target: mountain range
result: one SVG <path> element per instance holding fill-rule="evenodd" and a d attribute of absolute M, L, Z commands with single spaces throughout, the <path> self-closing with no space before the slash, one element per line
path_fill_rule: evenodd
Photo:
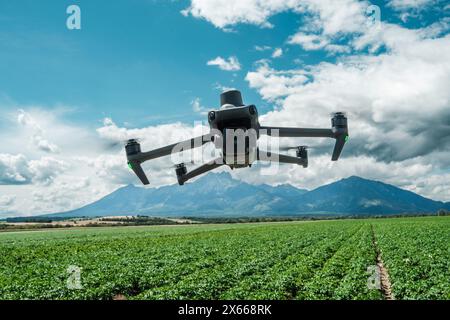
<path fill-rule="evenodd" d="M 155 188 L 146 188 L 130 185 L 120 188 L 99 200 L 78 209 L 66 212 L 46 215 L 56 217 L 144 215 L 155 216 L 284 216 L 313 214 L 352 215 L 408 214 L 433 213 L 440 209 L 450 209 L 450 203 L 431 200 L 409 191 L 384 183 L 353 176 L 322 186 L 310 191 L 297 188 L 288 184 L 273 186 L 264 184 L 260 185 L 249 184 L 239 180 L 233 179 L 229 173 L 210 173 L 184 186 L 172 185 Z"/>

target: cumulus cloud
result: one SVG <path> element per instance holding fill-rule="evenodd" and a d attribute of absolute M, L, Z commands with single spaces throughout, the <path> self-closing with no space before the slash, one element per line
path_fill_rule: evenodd
<path fill-rule="evenodd" d="M 311 18 L 311 22 L 320 20 L 314 27 L 321 28 L 327 33 L 335 33 L 341 31 L 356 31 L 361 18 L 361 14 L 369 4 L 365 1 L 349 0 L 342 0 L 338 1 L 332 0 L 272 0 L 268 1 L 252 0 L 243 1 L 239 0 L 191 0 L 190 6 L 181 12 L 186 16 L 190 15 L 194 17 L 204 19 L 219 28 L 226 29 L 227 27 L 242 23 L 251 24 L 263 27 L 272 27 L 272 25 L 268 20 L 271 16 L 284 11 L 290 11 L 301 13 L 308 11 L 316 16 Z"/>
<path fill-rule="evenodd" d="M 227 59 L 223 58 L 219 56 L 207 62 L 208 67 L 209 66 L 216 66 L 222 70 L 227 71 L 237 71 L 241 69 L 241 66 L 238 60 L 235 56 L 232 56 Z"/>
<path fill-rule="evenodd" d="M 210 22 L 217 27 L 222 29 L 240 23 L 245 23 L 257 25 L 264 27 L 272 27 L 272 26 L 267 19 L 275 13 L 287 10 L 296 6 L 297 1 L 273 0 L 269 1 L 251 0 L 244 1 L 234 0 L 218 0 L 214 1 L 208 0 L 192 0 L 190 6 L 182 11 L 182 14 L 186 16 L 191 15 L 194 17 L 204 19 Z"/>
<path fill-rule="evenodd" d="M 30 140 L 35 147 L 42 151 L 49 153 L 57 153 L 59 150 L 58 146 L 44 138 L 45 133 L 37 121 L 33 118 L 31 114 L 21 109 L 20 109 L 18 113 L 17 120 L 19 124 L 26 128 L 29 132 Z"/>
<path fill-rule="evenodd" d="M 0 184 L 5 185 L 12 185 L 36 183 L 47 185 L 52 183 L 56 176 L 67 169 L 67 164 L 63 161 L 50 157 L 45 157 L 35 160 L 29 160 L 22 154 L 13 155 L 9 154 L 0 154 Z"/>
<path fill-rule="evenodd" d="M 275 70 L 271 68 L 267 61 L 260 61 L 256 70 L 248 72 L 245 79 L 249 82 L 250 86 L 257 89 L 264 99 L 271 101 L 274 101 L 281 97 L 291 94 L 308 81 L 308 73 L 304 70 Z"/>
<path fill-rule="evenodd" d="M 338 45 L 332 41 L 341 38 L 344 34 L 361 33 L 361 26 L 368 25 L 368 16 L 367 11 L 371 4 L 367 1 L 349 0 L 336 1 L 332 0 L 275 0 L 267 1 L 251 0 L 247 1 L 233 0 L 192 0 L 190 6 L 181 13 L 206 20 L 219 28 L 226 29 L 239 23 L 252 24 L 263 27 L 271 27 L 272 25 L 269 21 L 270 17 L 280 12 L 291 11 L 302 15 L 305 22 L 297 33 L 291 37 L 289 43 L 301 45 L 307 50 L 315 50 L 326 48 L 332 53 L 348 51 L 348 47 Z M 257 51 L 269 50 L 269 46 L 255 46 Z"/>
<path fill-rule="evenodd" d="M 277 48 L 273 51 L 272 56 L 272 58 L 278 58 L 282 56 L 283 54 L 283 50 L 281 48 Z"/>
<path fill-rule="evenodd" d="M 401 10 L 416 9 L 430 5 L 437 2 L 439 2 L 435 0 L 390 0 L 387 5 L 397 10 Z"/>
<path fill-rule="evenodd" d="M 206 115 L 208 111 L 208 108 L 204 106 L 201 105 L 201 99 L 198 97 L 191 101 L 192 110 L 196 113 L 198 113 L 202 115 Z"/>
<path fill-rule="evenodd" d="M 0 197 L 0 208 L 5 207 L 9 207 L 13 205 L 15 201 L 16 197 L 11 195 L 3 195 L 1 196 Z"/>
<path fill-rule="evenodd" d="M 335 111 L 347 111 L 350 119 L 350 130 L 355 139 L 350 150 L 356 154 L 372 154 L 377 158 L 385 161 L 402 160 L 427 154 L 434 151 L 448 151 L 450 147 L 450 105 L 450 93 L 447 89 L 450 85 L 450 64 L 446 57 L 450 56 L 450 36 L 421 42 L 414 42 L 398 48 L 398 52 L 376 56 L 354 56 L 337 64 L 323 63 L 306 70 L 277 71 L 264 66 L 246 75 L 250 86 L 258 90 L 265 99 L 272 100 L 284 97 L 281 110 L 275 111 L 263 116 L 261 121 L 274 122 L 278 125 L 329 125 L 328 114 Z M 310 77 L 312 81 L 298 81 L 299 76 L 306 78 Z M 295 113 L 302 117 L 291 117 Z"/>
<path fill-rule="evenodd" d="M 0 154 L 0 184 L 6 185 L 17 184 L 27 184 L 31 182 L 31 175 L 28 169 L 28 164 L 27 160 L 24 155 L 20 154 L 18 155 L 4 154 Z"/>
<path fill-rule="evenodd" d="M 257 45 L 254 47 L 256 51 L 267 51 L 272 49 L 272 47 L 270 46 L 265 45 L 261 46 Z"/>
<path fill-rule="evenodd" d="M 153 126 L 135 129 L 129 129 L 116 125 L 111 119 L 107 119 L 102 127 L 97 129 L 100 138 L 110 141 L 121 141 L 132 138 L 138 138 L 141 144 L 142 151 L 146 151 L 183 141 L 192 137 L 197 137 L 209 132 L 209 128 L 200 122 L 194 124 L 193 126 L 181 123 L 177 123 Z M 156 174 L 158 179 L 152 180 L 152 186 L 160 185 L 176 181 L 173 172 L 175 164 L 182 162 L 188 163 L 192 162 L 197 165 L 202 162 L 211 160 L 217 156 L 212 144 L 208 144 L 202 148 L 198 148 L 183 152 L 178 155 L 171 155 L 148 162 L 143 165 L 152 175 Z M 132 174 L 126 164 L 125 154 L 122 152 L 106 155 L 101 155 L 93 159 L 83 159 L 95 167 L 98 176 L 114 183 L 119 183 L 123 184 L 135 182 L 137 178 Z"/>
<path fill-rule="evenodd" d="M 30 173 L 32 177 L 32 181 L 41 184 L 48 185 L 52 183 L 57 176 L 63 172 L 68 169 L 69 165 L 65 162 L 61 160 L 50 157 L 43 157 L 37 160 L 32 160 L 28 162 L 28 168 Z"/>
<path fill-rule="evenodd" d="M 289 39 L 288 43 L 291 44 L 296 44 L 300 45 L 306 50 L 316 50 L 324 48 L 328 43 L 328 39 L 322 36 L 314 34 L 307 34 L 303 32 L 298 32 Z"/>

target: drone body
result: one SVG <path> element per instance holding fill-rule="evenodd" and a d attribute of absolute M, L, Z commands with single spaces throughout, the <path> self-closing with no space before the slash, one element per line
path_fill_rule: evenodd
<path fill-rule="evenodd" d="M 337 161 L 348 138 L 347 118 L 340 112 L 333 114 L 331 129 L 294 128 L 260 126 L 257 109 L 254 105 L 243 105 L 241 93 L 237 90 L 229 90 L 221 93 L 221 108 L 208 112 L 208 121 L 211 129 L 208 134 L 147 152 L 142 152 L 139 143 L 134 139 L 129 140 L 125 146 L 128 163 L 130 167 L 144 184 L 150 184 L 141 166 L 142 162 L 194 148 L 200 147 L 207 143 L 214 143 L 215 147 L 221 150 L 221 156 L 189 172 L 183 163 L 176 165 L 176 174 L 180 186 L 190 179 L 224 165 L 228 165 L 231 169 L 249 167 L 256 161 L 274 161 L 301 165 L 307 168 L 308 162 L 306 146 L 297 147 L 296 157 L 261 150 L 256 146 L 260 135 L 284 137 L 323 137 L 336 139 L 332 157 L 332 161 Z"/>

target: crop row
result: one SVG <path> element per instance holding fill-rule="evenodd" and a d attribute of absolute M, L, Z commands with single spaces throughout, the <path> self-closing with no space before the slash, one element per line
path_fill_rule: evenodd
<path fill-rule="evenodd" d="M 119 294 L 131 299 L 383 299 L 380 290 L 368 287 L 368 267 L 376 265 L 377 251 L 373 243 L 372 229 L 376 235 L 378 247 L 389 273 L 395 298 L 404 299 L 417 298 L 421 299 L 450 298 L 449 277 L 450 250 L 449 243 L 450 218 L 417 218 L 413 219 L 362 220 L 224 225 L 209 225 L 174 227 L 129 227 L 39 232 L 0 233 L 0 299 L 110 299 Z M 81 267 L 81 289 L 67 288 L 68 266 Z"/>
<path fill-rule="evenodd" d="M 427 218 L 405 219 L 399 220 L 394 223 L 387 221 L 381 221 L 374 224 L 374 228 L 383 261 L 388 270 L 394 296 L 397 299 L 450 299 L 450 219 L 443 217 L 441 218 Z"/>

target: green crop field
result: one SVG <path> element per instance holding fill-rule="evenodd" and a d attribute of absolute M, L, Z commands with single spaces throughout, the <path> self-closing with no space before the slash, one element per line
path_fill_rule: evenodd
<path fill-rule="evenodd" d="M 385 281 L 380 288 L 368 286 L 374 278 L 369 268 L 377 265 L 377 258 L 382 261 L 390 282 L 389 289 L 395 299 L 450 299 L 450 216 L 414 218 L 237 224 L 98 228 L 86 228 L 61 230 L 0 233 L 0 299 L 112 299 L 119 296 L 130 299 L 387 299 Z M 79 281 L 77 289 L 67 285 L 69 281 Z M 73 267 L 80 268 L 79 276 L 73 272 Z"/>

